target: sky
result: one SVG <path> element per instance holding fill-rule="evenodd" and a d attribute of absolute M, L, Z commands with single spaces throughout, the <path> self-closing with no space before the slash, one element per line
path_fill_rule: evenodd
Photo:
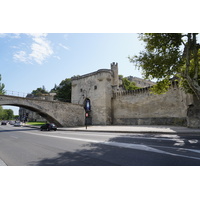
<path fill-rule="evenodd" d="M 75 75 L 82 75 L 96 71 L 100 69 L 110 69 L 110 64 L 117 61 L 119 69 L 119 74 L 126 76 L 133 76 L 142 77 L 141 72 L 129 61 L 128 56 L 137 55 L 143 48 L 142 42 L 138 38 L 138 34 L 134 33 L 48 33 L 0 33 L 0 73 L 2 77 L 1 82 L 5 84 L 5 89 L 9 95 L 10 94 L 24 96 L 37 88 L 45 86 L 46 90 L 50 91 L 56 83 L 58 86 L 61 81 L 67 78 L 70 78 Z M 18 107 L 13 107 L 4 106 L 5 109 L 13 109 L 14 113 L 18 115 Z"/>
<path fill-rule="evenodd" d="M 166 1 L 152 0 L 135 1 L 129 0 L 118 1 L 110 0 L 55 0 L 46 1 L 36 0 L 8 0 L 1 1 L 0 24 L 0 73 L 7 90 L 28 93 L 39 87 L 45 86 L 49 90 L 66 78 L 76 75 L 82 75 L 103 68 L 109 69 L 112 62 L 118 62 L 119 68 L 119 74 L 126 76 L 130 75 L 140 77 L 141 73 L 129 61 L 127 57 L 136 54 L 143 48 L 135 33 L 149 33 L 172 32 L 176 33 L 199 32 L 199 4 L 197 0 L 190 0 L 189 5 L 193 5 L 190 9 L 187 3 L 180 0 L 170 0 Z M 160 200 L 160 194 L 165 193 L 165 199 L 195 199 L 198 195 L 198 185 L 195 180 L 198 180 L 199 168 L 168 168 L 159 168 L 136 168 L 132 167 L 108 168 L 75 168 L 49 168 L 45 167 L 41 174 L 41 168 L 21 168 L 17 167 L 14 171 L 5 169 L 1 175 L 1 183 L 8 183 L 8 177 L 12 179 L 13 184 L 9 182 L 9 186 L 2 189 L 7 198 L 11 187 L 16 200 L 16 194 L 20 194 L 20 199 L 27 199 L 27 193 L 19 193 L 22 185 L 27 191 L 34 187 L 36 192 L 32 194 L 49 199 L 62 199 L 66 194 L 66 184 L 73 192 L 72 200 L 78 191 L 81 199 L 101 199 L 105 196 L 109 199 L 149 199 Z M 52 188 L 52 181 L 60 184 L 54 185 L 51 193 L 43 192 Z M 38 174 L 43 178 L 38 183 Z M 166 187 L 171 191 L 166 193 Z M 185 182 L 191 183 L 189 187 Z M 176 181 L 171 181 L 174 176 Z M 67 177 L 67 183 L 63 178 Z M 132 188 L 136 188 L 133 193 Z M 100 187 L 102 192 L 98 191 Z"/>

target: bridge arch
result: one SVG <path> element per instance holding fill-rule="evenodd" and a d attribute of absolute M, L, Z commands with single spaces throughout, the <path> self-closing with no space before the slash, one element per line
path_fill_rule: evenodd
<path fill-rule="evenodd" d="M 16 106 L 24 108 L 33 111 L 37 113 L 48 121 L 54 123 L 59 127 L 74 126 L 79 126 L 84 125 L 84 110 L 83 106 L 77 104 L 73 104 L 64 102 L 52 101 L 41 100 L 30 98 L 19 97 L 7 95 L 0 95 L 0 105 L 5 105 Z"/>

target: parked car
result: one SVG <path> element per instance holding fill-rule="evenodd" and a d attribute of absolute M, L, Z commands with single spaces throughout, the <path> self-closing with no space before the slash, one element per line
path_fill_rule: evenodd
<path fill-rule="evenodd" d="M 2 125 L 7 125 L 7 122 L 6 121 L 2 121 L 1 124 Z"/>
<path fill-rule="evenodd" d="M 40 128 L 41 131 L 45 130 L 49 131 L 52 130 L 56 131 L 57 130 L 57 126 L 55 124 L 51 123 L 47 123 L 47 124 L 42 125 Z"/>
<path fill-rule="evenodd" d="M 24 125 L 22 122 L 16 122 L 15 121 L 14 126 L 19 127 L 20 127 Z"/>
<path fill-rule="evenodd" d="M 9 121 L 9 122 L 10 125 L 14 125 L 16 123 L 13 121 Z"/>

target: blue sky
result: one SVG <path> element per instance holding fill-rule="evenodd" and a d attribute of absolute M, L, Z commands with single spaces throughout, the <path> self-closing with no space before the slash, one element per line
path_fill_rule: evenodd
<path fill-rule="evenodd" d="M 143 49 L 142 43 L 138 40 L 138 35 L 133 33 L 49 33 L 33 33 L 35 34 L 28 33 L 24 34 L 12 33 L 8 34 L 2 33 L 0 35 L 0 73 L 2 76 L 2 81 L 5 85 L 5 88 L 10 94 L 12 90 L 15 94 L 20 91 L 20 95 L 30 93 L 39 87 L 45 86 L 45 87 L 49 92 L 57 83 L 57 85 L 66 78 L 70 78 L 75 75 L 81 75 L 95 71 L 104 68 L 109 69 L 112 62 L 117 62 L 119 67 L 119 74 L 126 76 L 132 75 L 133 76 L 141 77 L 141 72 L 135 68 L 133 64 L 128 61 L 128 56 L 138 54 L 139 51 Z M 14 109 L 15 113 L 19 110 L 13 107 L 4 107 Z"/>

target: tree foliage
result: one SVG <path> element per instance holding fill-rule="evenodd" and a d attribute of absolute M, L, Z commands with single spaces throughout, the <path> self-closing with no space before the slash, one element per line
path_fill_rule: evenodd
<path fill-rule="evenodd" d="M 48 94 L 49 93 L 45 88 L 43 85 L 42 87 L 38 88 L 35 90 L 33 90 L 31 94 L 35 96 L 36 97 L 40 96 L 44 94 Z"/>
<path fill-rule="evenodd" d="M 157 84 L 153 87 L 153 91 L 160 94 L 165 92 L 169 89 L 170 82 L 169 80 L 175 76 L 179 78 L 179 84 L 185 88 L 186 92 L 190 92 L 196 95 L 200 100 L 200 71 L 199 66 L 200 46 L 197 42 L 197 33 L 189 33 L 185 34 L 177 33 L 147 33 L 143 34 L 139 34 L 139 39 L 143 41 L 145 45 L 145 50 L 140 52 L 139 54 L 129 58 L 130 62 L 132 62 L 137 66 L 142 69 L 144 77 L 145 78 L 150 80 L 155 78 L 158 80 Z"/>
<path fill-rule="evenodd" d="M 3 120 L 12 120 L 14 118 L 14 114 L 12 109 L 3 109 L 1 105 L 0 108 L 0 119 Z"/>
<path fill-rule="evenodd" d="M 57 86 L 56 84 L 54 87 L 51 91 L 51 92 L 55 92 L 56 94 L 54 98 L 60 101 L 69 102 L 71 102 L 71 79 L 67 78 L 66 79 L 61 81 L 61 83 Z"/>
<path fill-rule="evenodd" d="M 132 82 L 126 78 L 123 78 L 122 76 L 122 85 L 125 90 L 135 90 L 140 88 L 136 86 L 135 82 Z"/>
<path fill-rule="evenodd" d="M 5 85 L 6 84 L 1 83 L 1 73 L 0 76 L 0 94 L 5 94 L 5 89 L 4 91 Z"/>

